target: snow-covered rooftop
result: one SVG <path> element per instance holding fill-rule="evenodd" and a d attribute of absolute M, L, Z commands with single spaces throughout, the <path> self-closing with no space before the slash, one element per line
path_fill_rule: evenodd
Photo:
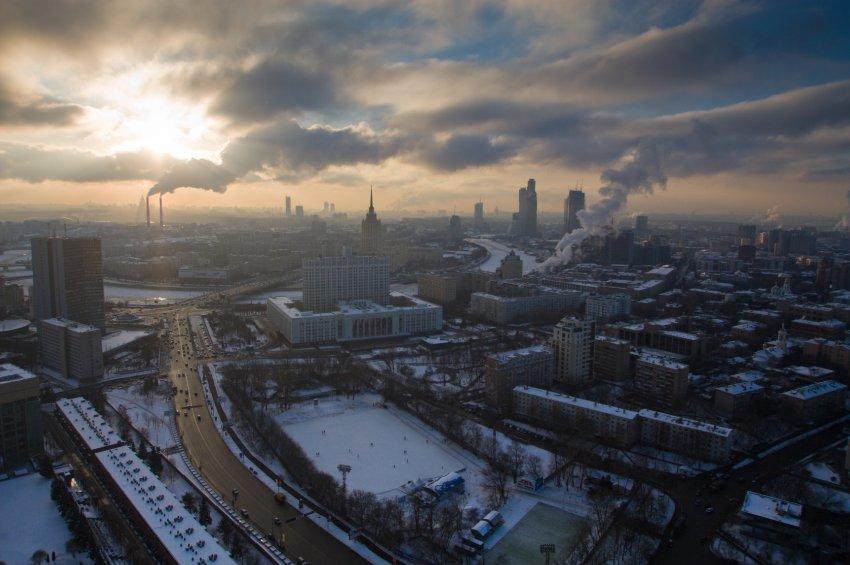
<path fill-rule="evenodd" d="M 2 363 L 0 366 L 0 384 L 15 381 L 20 381 L 30 379 L 37 379 L 36 375 L 11 363 Z"/>
<path fill-rule="evenodd" d="M 179 563 L 235 563 L 218 543 L 160 480 L 138 457 L 129 447 L 123 446 L 96 454 L 97 458 L 142 518 L 148 525 L 175 561 Z"/>
<path fill-rule="evenodd" d="M 738 395 L 756 392 L 764 389 L 763 387 L 752 382 L 738 382 L 728 385 L 719 387 L 715 390 L 718 392 L 723 392 L 732 395 Z"/>
<path fill-rule="evenodd" d="M 731 376 L 733 379 L 744 382 L 755 382 L 760 381 L 764 379 L 764 375 L 761 371 L 755 370 L 749 370 L 743 372 L 737 373 Z"/>
<path fill-rule="evenodd" d="M 489 354 L 488 357 L 496 360 L 500 363 L 502 363 L 519 358 L 526 357 L 543 353 L 547 353 L 552 354 L 552 350 L 544 345 L 535 345 L 535 346 Z"/>
<path fill-rule="evenodd" d="M 581 408 L 622 418 L 632 420 L 636 419 L 639 414 L 635 411 L 626 409 L 560 393 L 523 385 L 515 387 L 514 391 L 547 399 L 564 404 L 576 406 Z"/>
<path fill-rule="evenodd" d="M 57 401 L 56 405 L 65 418 L 90 450 L 94 451 L 123 444 L 123 440 L 97 411 L 90 402 L 80 396 L 72 399 L 61 399 Z"/>
<path fill-rule="evenodd" d="M 810 378 L 823 378 L 834 374 L 833 370 L 821 367 L 813 366 L 789 366 L 786 370 L 803 377 Z"/>
<path fill-rule="evenodd" d="M 644 362 L 677 370 L 688 369 L 688 365 L 679 362 L 665 356 L 648 353 L 641 353 L 639 360 Z"/>
<path fill-rule="evenodd" d="M 742 512 L 749 515 L 780 523 L 788 526 L 797 527 L 801 525 L 802 508 L 801 504 L 786 501 L 776 498 L 750 491 L 748 491 L 741 508 Z"/>
<path fill-rule="evenodd" d="M 720 436 L 727 437 L 732 434 L 732 429 L 704 422 L 652 410 L 648 409 L 641 409 L 639 412 L 640 417 L 680 427 L 693 429 Z"/>
<path fill-rule="evenodd" d="M 832 380 L 827 380 L 820 382 L 811 384 L 784 392 L 783 396 L 791 397 L 803 400 L 808 400 L 829 393 L 846 390 L 846 385 Z"/>

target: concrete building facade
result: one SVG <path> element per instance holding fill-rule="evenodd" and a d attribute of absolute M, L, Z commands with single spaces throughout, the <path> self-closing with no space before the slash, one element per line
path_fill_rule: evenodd
<path fill-rule="evenodd" d="M 102 377 L 103 371 L 102 337 L 99 329 L 93 326 L 79 323 L 62 318 L 50 318 L 42 322 L 40 341 L 43 365 L 67 378 L 75 379 L 81 381 L 91 381 Z"/>
<path fill-rule="evenodd" d="M 597 335 L 593 343 L 593 368 L 594 378 L 607 380 L 622 381 L 628 379 L 631 373 L 630 343 L 627 341 L 602 335 Z"/>
<path fill-rule="evenodd" d="M 92 237 L 39 237 L 31 240 L 33 280 L 32 297 L 34 321 L 38 323 L 49 318 L 60 317 L 97 327 L 102 332 L 105 328 L 103 274 L 103 264 L 100 239 Z"/>
<path fill-rule="evenodd" d="M 0 364 L 0 470 L 6 471 L 25 464 L 32 458 L 43 452 L 42 426 L 39 395 L 40 390 L 38 377 L 32 373 L 11 364 Z"/>
<path fill-rule="evenodd" d="M 645 399 L 655 403 L 667 406 L 678 406 L 683 402 L 687 393 L 689 368 L 686 364 L 675 361 L 665 357 L 652 355 L 643 355 L 637 359 L 634 383 L 635 392 Z"/>
<path fill-rule="evenodd" d="M 554 368 L 554 354 L 550 348 L 538 345 L 526 348 L 490 354 L 485 358 L 485 397 L 487 404 L 494 408 L 504 411 L 510 409 L 512 398 L 512 390 L 519 385 L 527 385 L 538 388 L 545 388 L 551 385 Z"/>
<path fill-rule="evenodd" d="M 591 377 L 593 322 L 572 317 L 565 317 L 554 328 L 552 339 L 552 344 L 555 354 L 556 369 L 554 379 L 559 382 L 569 386 L 581 385 L 589 381 Z"/>

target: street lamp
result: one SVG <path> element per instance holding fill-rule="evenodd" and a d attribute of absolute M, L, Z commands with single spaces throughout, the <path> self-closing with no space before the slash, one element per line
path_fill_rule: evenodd
<path fill-rule="evenodd" d="M 551 544 L 540 544 L 539 549 L 541 554 L 545 555 L 545 561 L 546 565 L 549 565 L 550 561 L 550 556 L 556 552 L 555 545 L 550 543 Z"/>
<path fill-rule="evenodd" d="M 339 464 L 338 467 L 339 472 L 342 474 L 343 485 L 343 508 L 346 509 L 347 489 L 347 474 L 351 472 L 352 468 L 350 465 L 344 464 Z"/>

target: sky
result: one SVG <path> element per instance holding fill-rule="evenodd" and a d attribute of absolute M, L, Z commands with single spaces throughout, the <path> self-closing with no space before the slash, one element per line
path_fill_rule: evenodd
<path fill-rule="evenodd" d="M 631 196 L 626 211 L 720 213 L 777 209 L 789 214 L 841 214 L 850 184 L 850 3 L 845 1 L 627 0 L 394 1 L 350 0 L 343 2 L 149 2 L 4 0 L 0 5 L 0 204 L 137 203 L 142 194 L 162 192 L 168 205 L 279 207 L 287 194 L 311 212 L 331 200 L 341 210 L 362 210 L 374 185 L 378 210 L 408 211 L 454 209 L 467 213 L 480 197 L 488 210 L 516 211 L 516 189 L 535 177 L 541 210 L 559 211 L 567 191 L 580 184 L 594 202 L 607 174 L 640 148 L 651 148 L 666 182 Z"/>

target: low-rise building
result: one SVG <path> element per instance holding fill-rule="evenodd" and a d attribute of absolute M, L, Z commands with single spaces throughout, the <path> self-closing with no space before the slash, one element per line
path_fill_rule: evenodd
<path fill-rule="evenodd" d="M 550 386 L 553 380 L 554 366 L 554 352 L 548 347 L 539 345 L 530 347 L 490 354 L 485 358 L 485 398 L 489 406 L 502 410 L 510 409 L 512 389 L 520 385 L 527 385 L 539 388 L 545 388 Z"/>
<path fill-rule="evenodd" d="M 742 524 L 742 529 L 745 534 L 775 542 L 784 545 L 794 544 L 800 538 L 803 512 L 802 505 L 762 494 L 748 491 L 741 508 Z"/>
<path fill-rule="evenodd" d="M 757 384 L 749 382 L 737 382 L 729 385 L 716 388 L 714 392 L 714 400 L 715 408 L 728 417 L 735 418 L 741 415 L 743 411 L 752 405 L 752 402 L 764 394 L 764 388 Z"/>
<path fill-rule="evenodd" d="M 362 340 L 384 339 L 437 332 L 442 329 L 442 307 L 393 291 L 390 300 L 391 304 L 386 306 L 367 300 L 346 301 L 338 303 L 337 310 L 330 312 L 315 312 L 301 310 L 297 302 L 285 297 L 267 299 L 267 314 L 270 320 L 291 345 L 305 345 L 329 343 L 339 343 Z"/>
<path fill-rule="evenodd" d="M 844 402 L 847 388 L 844 384 L 831 380 L 811 384 L 784 392 L 780 396 L 783 406 L 783 414 L 789 419 L 799 423 L 805 423 L 823 420 L 836 415 L 844 411 Z"/>
<path fill-rule="evenodd" d="M 513 389 L 513 406 L 515 415 L 540 425 L 551 428 L 576 430 L 590 434 L 599 439 L 625 446 L 633 445 L 639 436 L 638 412 L 529 386 L 518 386 Z"/>
<path fill-rule="evenodd" d="M 641 442 L 647 445 L 674 452 L 699 459 L 722 463 L 728 462 L 731 451 L 731 429 L 699 421 L 647 409 L 643 409 L 639 411 L 640 418 Z"/>
<path fill-rule="evenodd" d="M 810 338 L 822 338 L 838 340 L 843 340 L 846 326 L 845 323 L 835 319 L 823 320 L 813 320 L 805 318 L 792 320 L 790 327 L 790 333 L 801 337 Z"/>
<path fill-rule="evenodd" d="M 32 458 L 43 452 L 42 426 L 39 395 L 40 391 L 38 376 L 13 364 L 0 364 L 0 470 L 7 471 L 19 465 L 25 464 Z"/>
<path fill-rule="evenodd" d="M 683 402 L 687 394 L 689 369 L 687 365 L 659 355 L 644 354 L 637 359 L 634 383 L 635 391 L 638 395 L 651 402 L 667 406 L 678 406 Z"/>
<path fill-rule="evenodd" d="M 438 274 L 426 273 L 418 276 L 418 295 L 424 299 L 443 305 L 452 304 L 458 300 L 458 276 L 453 274 Z"/>
<path fill-rule="evenodd" d="M 582 303 L 584 298 L 581 292 L 556 289 L 545 289 L 531 295 L 521 296 L 501 296 L 494 294 L 482 292 L 476 292 L 471 295 L 470 306 L 470 312 L 474 315 L 478 316 L 489 322 L 502 325 L 507 324 L 525 322 L 538 319 L 542 317 L 549 318 L 562 315 L 569 310 L 578 308 Z"/>

